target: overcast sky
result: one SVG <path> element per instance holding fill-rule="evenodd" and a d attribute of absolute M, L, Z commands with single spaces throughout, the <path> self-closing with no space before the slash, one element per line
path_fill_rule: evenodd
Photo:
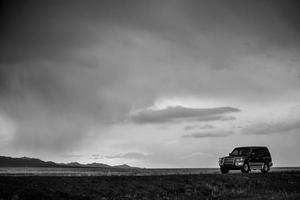
<path fill-rule="evenodd" d="M 32 1 L 2 3 L 0 13 L 0 149 L 1 155 L 34 157 L 59 162 L 79 161 L 83 163 L 97 162 L 115 165 L 124 163 L 140 167 L 218 167 L 218 158 L 228 154 L 235 146 L 252 145 L 269 146 L 275 166 L 300 166 L 300 44 L 299 1 L 285 0 L 280 1 L 262 0 L 241 1 L 237 0 L 216 1 L 182 0 L 151 1 L 147 0 L 107 1 Z"/>

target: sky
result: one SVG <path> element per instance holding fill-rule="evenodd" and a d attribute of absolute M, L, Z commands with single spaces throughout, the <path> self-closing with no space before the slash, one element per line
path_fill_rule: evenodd
<path fill-rule="evenodd" d="M 218 167 L 218 158 L 227 155 L 236 146 L 260 145 L 268 147 L 273 157 L 274 166 L 300 166 L 300 30 L 299 15 L 300 3 L 296 0 L 253 0 L 249 1 L 229 0 L 225 1 L 173 0 L 140 0 L 76 1 L 10 1 L 2 2 L 0 13 L 0 149 L 1 155 L 17 157 L 27 156 L 58 162 L 106 163 L 111 165 L 126 164 L 139 167 L 161 168 L 192 167 Z"/>

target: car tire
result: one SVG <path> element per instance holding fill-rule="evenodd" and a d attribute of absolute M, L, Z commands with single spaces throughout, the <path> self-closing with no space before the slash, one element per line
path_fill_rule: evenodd
<path fill-rule="evenodd" d="M 262 173 L 268 173 L 268 172 L 270 169 L 269 163 L 267 162 L 266 161 L 263 165 L 263 168 L 261 170 Z"/>
<path fill-rule="evenodd" d="M 242 166 L 242 170 L 241 168 L 242 173 L 248 173 L 250 171 L 250 167 L 248 163 L 246 163 Z"/>
<path fill-rule="evenodd" d="M 229 171 L 229 169 L 225 168 L 221 167 L 223 168 L 220 168 L 221 173 L 223 174 L 227 174 Z"/>

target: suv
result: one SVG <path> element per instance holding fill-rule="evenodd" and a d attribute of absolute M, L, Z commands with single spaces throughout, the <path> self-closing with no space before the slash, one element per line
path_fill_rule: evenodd
<path fill-rule="evenodd" d="M 269 168 L 273 165 L 271 156 L 269 151 L 267 147 L 255 146 L 251 146 L 247 147 L 238 147 L 236 148 L 226 157 L 219 158 L 219 164 L 221 173 L 225 174 L 229 172 L 229 170 L 240 170 L 244 173 L 248 173 L 249 171 L 253 169 L 257 169 L 261 170 L 262 173 L 266 173 L 271 169 Z"/>

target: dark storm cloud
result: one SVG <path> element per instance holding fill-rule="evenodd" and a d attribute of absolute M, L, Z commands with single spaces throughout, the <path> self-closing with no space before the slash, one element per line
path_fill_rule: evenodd
<path fill-rule="evenodd" d="M 194 120 L 203 121 L 218 120 L 222 119 L 224 113 L 225 114 L 235 112 L 239 112 L 240 110 L 236 108 L 227 107 L 211 108 L 188 108 L 180 106 L 175 106 L 177 107 L 169 107 L 165 109 L 157 110 L 146 110 L 138 112 L 132 115 L 131 118 L 133 122 L 142 124 L 151 123 L 163 123 L 175 121 L 185 121 Z"/>
<path fill-rule="evenodd" d="M 209 117 L 199 117 L 196 119 L 194 120 L 199 121 L 217 121 L 215 120 L 221 121 L 225 121 L 236 120 L 236 117 L 232 116 L 213 116 Z"/>
<path fill-rule="evenodd" d="M 73 144 L 83 139 L 89 127 L 99 123 L 106 123 L 120 119 L 130 110 L 130 105 L 124 97 L 117 97 L 123 95 L 117 91 L 109 93 L 113 89 L 115 80 L 120 80 L 121 69 L 115 73 L 111 63 L 99 60 L 99 56 L 83 52 L 92 50 L 106 42 L 107 35 L 112 29 L 113 24 L 120 25 L 123 17 L 128 20 L 133 19 L 131 9 L 135 9 L 134 1 L 132 5 L 115 2 L 100 2 L 91 1 L 84 4 L 79 1 L 75 1 L 70 4 L 54 1 L 42 2 L 34 1 L 25 2 L 14 2 L 4 5 L 1 20 L 1 26 L 4 32 L 1 32 L 0 87 L 1 100 L 0 105 L 16 122 L 19 127 L 13 141 L 15 148 L 43 149 L 49 151 L 59 151 L 72 148 Z"/>
<path fill-rule="evenodd" d="M 257 1 L 245 5 L 237 1 L 147 1 L 139 0 L 119 1 L 28 1 L 24 2 L 10 1 L 1 4 L 0 21 L 1 30 L 0 37 L 0 107 L 12 120 L 16 127 L 12 143 L 14 148 L 20 148 L 33 150 L 60 151 L 75 147 L 82 140 L 86 139 L 90 127 L 122 121 L 127 118 L 133 106 L 138 109 L 151 106 L 161 96 L 183 95 L 210 96 L 220 100 L 223 96 L 257 100 L 257 96 L 275 99 L 269 94 L 283 94 L 276 88 L 291 89 L 290 85 L 284 85 L 279 82 L 280 87 L 266 87 L 264 75 L 258 82 L 254 77 L 248 78 L 249 72 L 234 68 L 234 59 L 242 52 L 248 55 L 264 55 L 266 50 L 280 47 L 285 50 L 298 49 L 299 42 L 298 3 L 292 0 L 290 4 L 267 1 Z M 144 111 L 132 116 L 132 120 L 137 123 L 156 123 L 190 119 L 202 121 L 221 120 L 232 120 L 236 117 L 223 115 L 239 110 L 235 108 L 190 109 L 182 107 L 178 107 L 157 111 Z M 239 76 L 244 73 L 248 77 Z M 293 86 L 299 83 L 293 81 Z M 232 71 L 219 71 L 227 69 Z"/>
<path fill-rule="evenodd" d="M 234 132 L 232 131 L 211 131 L 207 132 L 199 132 L 187 134 L 185 134 L 181 137 L 188 138 L 211 138 L 220 137 L 224 137 L 234 134 Z"/>

